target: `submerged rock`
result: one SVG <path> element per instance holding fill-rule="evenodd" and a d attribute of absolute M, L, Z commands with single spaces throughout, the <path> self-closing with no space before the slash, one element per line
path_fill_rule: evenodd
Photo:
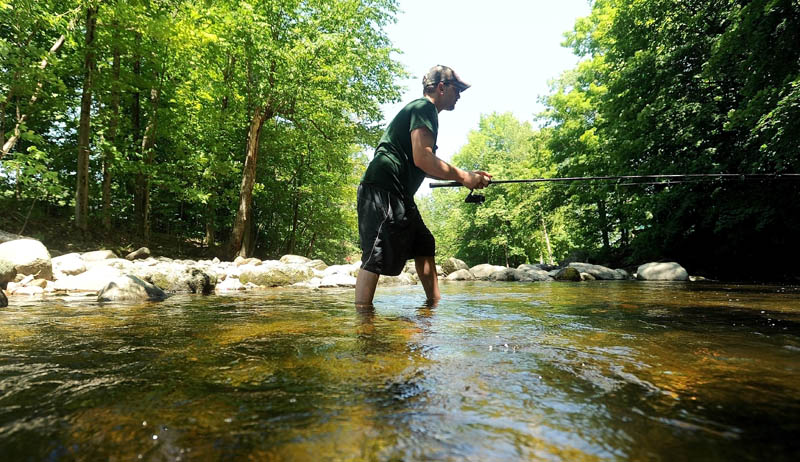
<path fill-rule="evenodd" d="M 651 262 L 639 266 L 637 270 L 637 279 L 642 280 L 673 281 L 687 281 L 689 278 L 688 272 L 679 264 L 675 262 Z"/>
<path fill-rule="evenodd" d="M 4 260 L 10 262 L 15 267 L 17 274 L 33 275 L 45 279 L 52 280 L 53 274 L 51 257 L 46 247 L 39 241 L 31 239 L 19 239 L 10 241 L 0 244 L 0 260 Z"/>
<path fill-rule="evenodd" d="M 167 295 L 162 289 L 135 276 L 129 275 L 126 275 L 115 278 L 110 282 L 99 292 L 97 300 L 100 302 L 138 301 L 160 301 L 166 299 Z"/>

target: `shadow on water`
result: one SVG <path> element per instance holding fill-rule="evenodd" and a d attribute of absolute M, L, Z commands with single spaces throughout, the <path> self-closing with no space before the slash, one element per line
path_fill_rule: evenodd
<path fill-rule="evenodd" d="M 800 452 L 800 301 L 794 288 L 595 281 L 590 284 L 444 283 L 444 299 L 435 307 L 422 305 L 421 289 L 379 288 L 374 309 L 355 310 L 350 291 L 305 292 L 290 290 L 206 297 L 176 296 L 160 304 L 104 306 L 78 298 L 10 306 L 0 311 L 0 452 L 9 460 L 388 460 L 796 460 Z"/>

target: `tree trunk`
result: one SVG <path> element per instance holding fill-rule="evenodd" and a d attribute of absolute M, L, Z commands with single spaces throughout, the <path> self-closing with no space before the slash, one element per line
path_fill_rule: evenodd
<path fill-rule="evenodd" d="M 78 138 L 78 155 L 77 176 L 75 222 L 78 229 L 84 232 L 88 231 L 89 165 L 90 120 L 92 99 L 92 81 L 95 57 L 93 49 L 96 24 L 96 17 L 97 9 L 89 7 L 87 11 L 86 24 L 86 50 L 84 66 L 84 80 L 82 94 Z"/>
<path fill-rule="evenodd" d="M 206 214 L 205 237 L 203 243 L 210 248 L 215 245 L 215 222 L 214 217 L 215 209 L 213 201 L 209 200 L 206 205 Z"/>
<path fill-rule="evenodd" d="M 544 218 L 542 214 L 541 218 L 543 233 L 545 240 L 548 258 L 549 265 L 554 265 L 554 261 L 552 253 L 551 245 Z"/>
<path fill-rule="evenodd" d="M 142 142 L 142 155 L 145 166 L 145 170 L 142 197 L 143 216 L 142 225 L 143 236 L 145 243 L 149 243 L 151 231 L 151 210 L 150 195 L 151 171 L 154 159 L 154 149 L 158 117 L 157 118 L 160 93 L 159 88 L 153 88 L 150 95 L 151 113 Z"/>
<path fill-rule="evenodd" d="M 597 204 L 598 208 L 599 217 L 602 236 L 602 241 L 604 250 L 608 250 L 610 247 L 609 237 L 608 222 L 606 203 L 604 200 L 599 200 Z"/>
<path fill-rule="evenodd" d="M 139 163 L 139 171 L 135 174 L 133 189 L 133 206 L 136 225 L 140 233 L 143 233 L 143 219 L 144 215 L 143 208 L 143 200 L 144 176 Z M 137 143 L 141 138 L 141 94 L 137 86 L 132 94 L 131 109 L 131 126 L 133 138 Z M 141 58 L 137 53 L 133 63 L 133 67 L 134 81 L 139 85 L 141 74 Z M 138 33 L 136 36 L 136 49 L 140 49 L 141 37 Z M 140 162 L 142 159 L 135 159 L 134 162 Z"/>
<path fill-rule="evenodd" d="M 109 142 L 111 147 L 106 149 L 103 165 L 103 228 L 108 232 L 111 228 L 111 166 L 113 162 L 114 154 L 117 147 L 117 130 L 119 118 L 120 96 L 119 86 L 120 68 L 120 53 L 118 47 L 115 46 L 113 50 L 112 78 L 111 101 L 111 116 L 109 121 L 108 134 Z"/>
<path fill-rule="evenodd" d="M 20 130 L 20 126 L 26 121 L 28 116 L 27 114 L 22 114 L 17 120 L 13 135 L 9 139 L 2 142 L 2 152 L 0 152 L 0 159 L 10 152 L 13 148 L 21 135 Z M 65 35 L 61 35 L 56 41 L 49 51 L 49 55 L 54 55 L 62 46 L 65 40 Z M 41 81 L 39 81 L 30 101 L 31 106 L 35 103 L 38 98 L 38 95 L 43 85 Z M 48 64 L 48 57 L 44 57 L 39 66 L 40 70 L 44 70 Z M 3 138 L 5 131 L 3 128 Z"/>
<path fill-rule="evenodd" d="M 255 181 L 260 133 L 264 123 L 271 118 L 273 114 L 270 109 L 263 107 L 257 107 L 252 116 L 249 129 L 246 152 L 246 158 L 240 190 L 240 200 L 231 234 L 229 248 L 231 257 L 241 256 L 248 257 L 247 250 L 242 245 L 246 229 L 250 224 L 252 217 L 252 193 Z"/>

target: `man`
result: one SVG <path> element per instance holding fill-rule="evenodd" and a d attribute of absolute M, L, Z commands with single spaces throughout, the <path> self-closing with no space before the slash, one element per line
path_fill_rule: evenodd
<path fill-rule="evenodd" d="M 411 102 L 400 111 L 387 127 L 359 186 L 358 195 L 358 216 L 362 263 L 356 282 L 355 299 L 356 306 L 368 306 L 372 303 L 379 275 L 399 275 L 408 259 L 414 258 L 418 275 L 425 291 L 429 303 L 435 303 L 440 297 L 435 262 L 435 240 L 425 225 L 413 200 L 413 196 L 426 176 L 438 179 L 457 181 L 469 189 L 479 189 L 488 186 L 491 175 L 482 171 L 466 172 L 436 157 L 439 111 L 454 109 L 461 93 L 470 87 L 449 67 L 439 65 L 430 69 L 423 79 L 423 97 Z"/>

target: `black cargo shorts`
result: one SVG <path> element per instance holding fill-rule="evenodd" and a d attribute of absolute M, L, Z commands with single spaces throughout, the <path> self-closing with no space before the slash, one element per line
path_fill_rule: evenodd
<path fill-rule="evenodd" d="M 357 205 L 360 245 L 362 252 L 362 263 L 361 268 L 377 274 L 393 276 L 400 274 L 407 260 L 417 257 L 435 256 L 435 241 L 433 236 L 425 225 L 415 204 L 406 202 L 396 195 L 368 184 L 361 184 L 358 189 Z"/>

